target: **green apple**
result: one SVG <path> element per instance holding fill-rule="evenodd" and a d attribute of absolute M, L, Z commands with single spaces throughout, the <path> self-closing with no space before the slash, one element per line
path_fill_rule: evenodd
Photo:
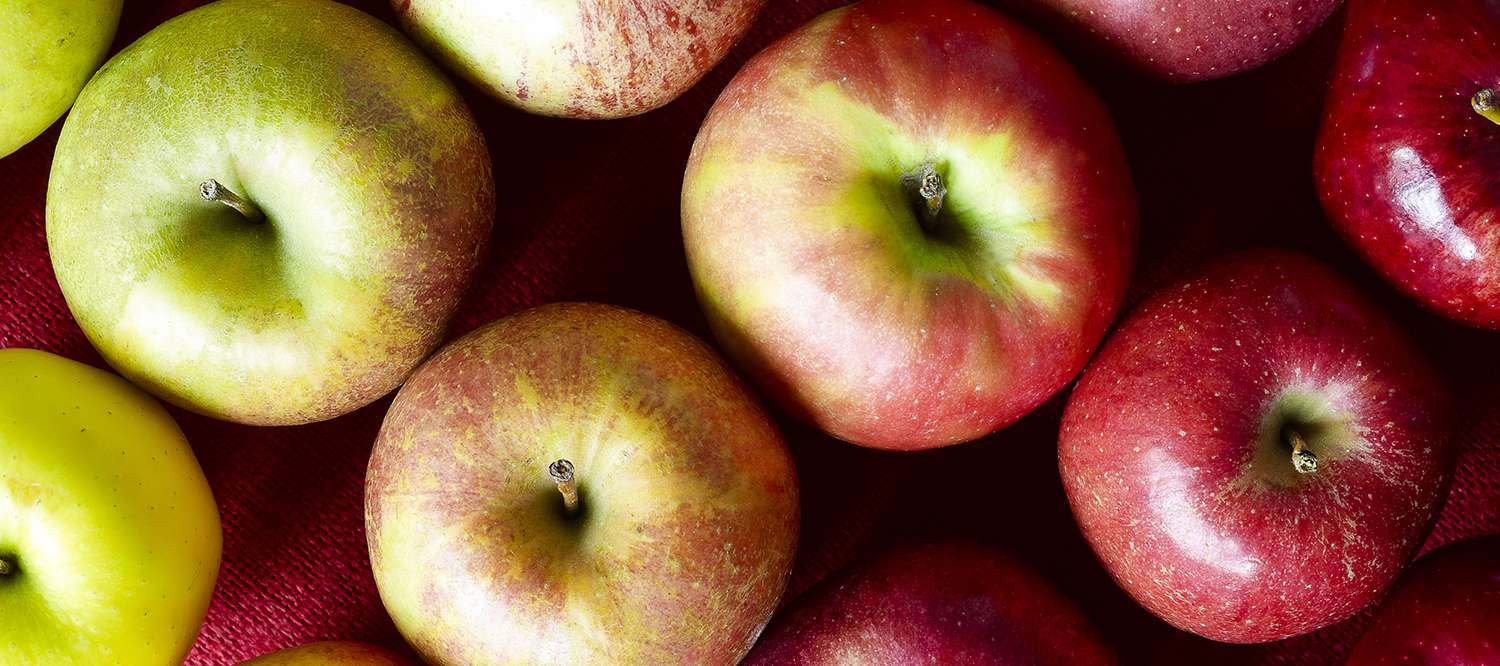
<path fill-rule="evenodd" d="M 791 570 L 799 524 L 797 479 L 787 449 L 766 413 L 712 351 L 666 321 L 602 305 L 560 304 L 531 310 L 481 328 L 440 351 L 414 374 L 390 407 L 373 451 L 366 480 L 366 524 L 373 571 L 383 601 L 400 631 L 433 666 L 481 664 L 689 664 L 707 666 L 736 663 L 747 651 L 775 608 Z"/>
<path fill-rule="evenodd" d="M 324 641 L 285 649 L 243 662 L 240 666 L 413 666 L 411 662 L 377 646 L 351 641 Z"/>
<path fill-rule="evenodd" d="M 494 214 L 493 185 L 485 142 L 461 97 L 436 68 L 394 29 L 350 7 L 325 0 L 222 0 L 180 16 L 160 26 L 110 60 L 82 92 L 62 131 L 51 173 L 47 204 L 47 237 L 55 272 L 71 310 L 92 342 L 118 371 L 164 399 L 214 417 L 252 424 L 294 424 L 332 418 L 364 405 L 395 388 L 436 345 L 482 254 Z"/>
<path fill-rule="evenodd" d="M 0 158 L 8 155 L 29 142 L 50 126 L 67 110 L 106 55 L 115 34 L 122 7 L 122 0 L 0 0 Z"/>
<path fill-rule="evenodd" d="M 220 519 L 210 488 L 184 436 L 166 411 L 151 397 L 112 374 L 44 352 L 22 349 L 0 350 L 0 664 L 19 666 L 85 664 L 120 666 L 175 664 L 181 662 L 196 638 L 217 577 L 221 547 Z"/>

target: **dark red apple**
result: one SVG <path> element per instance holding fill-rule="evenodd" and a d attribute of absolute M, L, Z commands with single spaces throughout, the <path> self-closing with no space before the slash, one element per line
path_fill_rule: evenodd
<path fill-rule="evenodd" d="M 1500 126 L 1494 91 L 1500 84 L 1500 3 L 1487 0 L 1354 0 L 1351 5 L 1314 162 L 1318 187 L 1325 209 L 1345 238 L 1392 283 L 1434 310 L 1463 322 L 1500 329 Z"/>
<path fill-rule="evenodd" d="M 1115 580 L 1148 610 L 1181 629 L 1226 642 L 1262 642 L 1302 634 L 1343 619 L 1379 596 L 1416 552 L 1436 515 L 1451 479 L 1450 404 L 1443 386 L 1405 336 L 1349 284 L 1317 261 L 1286 251 L 1251 251 L 1224 259 L 1152 297 L 1124 320 L 1080 381 L 1065 411 L 1059 442 L 1061 476 L 1080 528 Z"/>
<path fill-rule="evenodd" d="M 1355 649 L 1347 666 L 1408 666 L 1485 665 L 1500 664 L 1500 534 L 1448 545 L 1421 558 L 1401 579 L 1378 613 L 1375 621 Z"/>
<path fill-rule="evenodd" d="M 963 0 L 869 0 L 823 14 L 757 55 L 725 90 L 699 132 L 686 173 L 681 205 L 687 258 L 701 301 L 726 351 L 789 409 L 842 440 L 884 449 L 926 449 L 975 439 L 1019 419 L 1072 380 L 1096 347 L 1121 303 L 1134 260 L 1137 208 L 1123 155 L 1107 110 L 1063 58 L 1027 28 L 981 5 Z"/>
<path fill-rule="evenodd" d="M 1332 14 L 1342 0 L 1003 0 L 1002 5 L 1013 4 L 1038 14 L 1040 20 L 1054 24 L 1064 38 L 1154 77 L 1175 82 L 1192 82 L 1219 78 L 1252 69 L 1283 55 L 1306 38 Z"/>
<path fill-rule="evenodd" d="M 960 541 L 938 541 L 898 547 L 815 587 L 770 626 L 743 666 L 807 666 L 857 664 L 870 666 L 916 664 L 1077 665 L 1110 664 L 1116 661 L 1074 605 L 1034 572 L 992 549 Z"/>

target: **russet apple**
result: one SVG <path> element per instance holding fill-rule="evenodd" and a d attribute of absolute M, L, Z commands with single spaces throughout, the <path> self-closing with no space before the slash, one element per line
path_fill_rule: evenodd
<path fill-rule="evenodd" d="M 745 666 L 810 666 L 935 664 L 1097 666 L 1115 663 L 1115 658 L 1073 604 L 1034 572 L 985 547 L 958 541 L 938 541 L 897 547 L 824 582 L 797 601 L 772 624 L 745 662 Z"/>
<path fill-rule="evenodd" d="M 1333 223 L 1352 246 L 1393 284 L 1438 313 L 1478 326 L 1500 329 L 1500 191 L 1494 186 L 1500 174 L 1500 34 L 1500 5 L 1486 0 L 1356 0 L 1351 3 L 1317 146 L 1315 172 L 1320 197 Z"/>
<path fill-rule="evenodd" d="M 1153 296 L 1122 321 L 1080 380 L 1067 405 L 1059 438 L 1059 468 L 1072 509 L 1084 535 L 1115 580 L 1144 607 L 1181 629 L 1224 642 L 1263 642 L 1299 635 L 1342 620 L 1380 596 L 1420 547 L 1448 490 L 1455 456 L 1449 438 L 1451 409 L 1444 387 L 1408 339 L 1350 284 L 1311 258 L 1285 251 L 1252 251 L 1225 258 Z"/>
<path fill-rule="evenodd" d="M 790 574 L 798 530 L 798 484 L 789 454 L 768 416 L 706 346 L 668 323 L 634 312 L 602 305 L 564 304 L 541 307 L 488 325 L 446 347 L 420 368 L 399 392 L 386 417 L 370 460 L 366 485 L 366 523 L 373 569 L 380 594 L 396 625 L 423 657 L 437 666 L 468 664 L 733 664 L 745 654 L 775 607 Z"/>
<path fill-rule="evenodd" d="M 26 349 L 0 349 L 0 663 L 9 666 L 97 664 L 116 666 L 162 666 L 181 663 L 196 638 L 218 576 L 222 531 L 213 495 L 188 443 L 170 416 L 155 400 L 117 376 L 52 354 Z"/>
<path fill-rule="evenodd" d="M 840 439 L 881 449 L 924 449 L 970 440 L 1009 424 L 1047 399 L 1079 372 L 1121 303 L 1134 258 L 1137 212 L 1128 172 L 1109 114 L 1068 64 L 1038 37 L 1011 20 L 967 0 L 868 0 L 830 12 L 788 35 L 752 59 L 723 93 L 700 130 L 687 169 L 681 203 L 687 257 L 701 301 L 725 350 L 786 407 Z"/>
<path fill-rule="evenodd" d="M 120 17 L 123 0 L 0 0 L 0 159 L 10 154 L 36 137 L 65 113 L 94 72 L 103 61 L 113 39 Z"/>
<path fill-rule="evenodd" d="M 1402 576 L 1388 599 L 1384 601 L 1372 624 L 1354 649 L 1346 666 L 1453 665 L 1477 665 L 1500 664 L 1500 535 L 1491 535 L 1448 545 L 1422 557 Z"/>
<path fill-rule="evenodd" d="M 47 196 L 47 241 L 58 280 L 74 317 L 107 361 L 128 378 L 171 402 L 217 418 L 253 424 L 295 424 L 331 418 L 363 406 L 395 388 L 439 342 L 446 323 L 482 254 L 494 213 L 493 187 L 485 142 L 457 91 L 397 31 L 355 9 L 327 0 L 222 0 L 167 21 L 109 61 L 85 89 L 61 131 Z"/>
<path fill-rule="evenodd" d="M 502 101 L 531 113 L 578 118 L 616 118 L 644 113 L 673 101 L 718 63 L 749 27 L 766 0 L 505 0 L 392 0 L 405 29 L 434 56 Z"/>
<path fill-rule="evenodd" d="M 1327 20 L 1343 0 L 1002 0 L 1001 6 L 1014 5 L 1036 15 L 1041 22 L 1055 28 L 1069 43 L 1091 52 L 1100 59 L 1124 63 L 1129 68 L 1166 81 L 1187 83 L 1224 77 L 1258 67 L 1292 50 Z"/>
<path fill-rule="evenodd" d="M 378 646 L 352 641 L 323 641 L 289 648 L 261 656 L 242 663 L 241 666 L 416 666 L 412 662 Z"/>

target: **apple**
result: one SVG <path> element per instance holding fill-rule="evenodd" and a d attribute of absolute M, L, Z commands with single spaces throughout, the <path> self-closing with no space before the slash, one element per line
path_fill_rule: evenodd
<path fill-rule="evenodd" d="M 117 376 L 49 353 L 26 349 L 0 349 L 0 619 L 0 664 L 64 664 L 156 665 L 180 663 L 196 639 L 217 577 L 222 544 L 219 516 L 211 490 L 182 432 L 158 402 Z"/>
<path fill-rule="evenodd" d="M 65 113 L 104 58 L 112 42 L 121 14 L 122 0 L 6 0 L 0 3 L 0 159 L 31 141 Z"/>
<path fill-rule="evenodd" d="M 1492 147 L 1500 138 L 1500 117 L 1495 92 L 1500 86 L 1500 5 L 1482 0 L 1454 0 L 1437 4 L 1418 0 L 1358 0 L 1351 5 L 1318 140 L 1315 162 L 1316 184 L 1326 212 L 1349 243 L 1390 282 L 1432 310 L 1473 325 L 1500 329 L 1500 195 L 1492 185 L 1500 175 L 1500 152 Z"/>
<path fill-rule="evenodd" d="M 845 441 L 882 449 L 925 449 L 971 440 L 1007 425 L 1045 401 L 1080 371 L 1120 304 L 1135 256 L 1136 208 L 1127 168 L 1110 117 L 1093 93 L 1058 54 L 1023 26 L 967 0 L 869 0 L 824 14 L 755 56 L 725 90 L 701 128 L 691 154 L 681 199 L 687 260 L 702 304 L 726 352 L 789 410 Z"/>
<path fill-rule="evenodd" d="M 1500 664 L 1500 534 L 1448 545 L 1423 557 L 1401 577 L 1391 595 L 1382 605 L 1373 623 L 1353 651 L 1347 666 L 1374 666 L 1408 664 Z"/>
<path fill-rule="evenodd" d="M 996 551 L 960 541 L 939 541 L 897 547 L 822 584 L 801 598 L 772 624 L 745 662 L 745 666 L 833 666 L 841 664 L 895 665 L 925 663 L 958 664 L 1034 664 L 1095 666 L 1116 661 L 1077 609 L 1045 580 Z"/>
<path fill-rule="evenodd" d="M 367 404 L 395 388 L 440 341 L 445 324 L 480 260 L 494 214 L 493 186 L 485 143 L 462 99 L 439 72 L 393 29 L 354 9 L 326 0 L 222 0 L 165 22 L 109 61 L 85 89 L 62 130 L 50 176 L 47 200 L 47 241 L 57 278 L 74 317 L 107 361 L 128 378 L 168 401 L 217 418 L 260 425 L 296 424 L 332 418 Z"/>
<path fill-rule="evenodd" d="M 1005 0 L 1049 25 L 1065 39 L 1104 60 L 1125 64 L 1129 68 L 1164 81 L 1187 83 L 1220 78 L 1253 69 L 1285 54 L 1319 28 L 1341 4 L 1340 0 Z"/>
<path fill-rule="evenodd" d="M 671 324 L 632 311 L 594 304 L 559 304 L 534 309 L 490 324 L 447 346 L 421 367 L 397 394 L 374 446 L 366 481 L 366 526 L 374 575 L 384 604 L 406 639 L 432 664 L 734 664 L 745 654 L 776 606 L 791 571 L 799 520 L 797 480 L 789 453 L 767 414 L 706 346 Z"/>
<path fill-rule="evenodd" d="M 640 3 L 605 0 L 392 0 L 402 24 L 413 38 L 447 66 L 506 103 L 532 113 L 573 118 L 619 118 L 647 112 L 671 102 L 701 79 L 742 37 L 764 5 L 766 0 L 648 0 Z"/>
<path fill-rule="evenodd" d="M 377 646 L 353 641 L 323 641 L 289 648 L 261 656 L 242 663 L 241 666 L 414 666 L 410 661 Z"/>
<path fill-rule="evenodd" d="M 1451 409 L 1444 387 L 1406 337 L 1350 284 L 1316 261 L 1292 252 L 1263 250 L 1233 255 L 1152 296 L 1122 322 L 1078 383 L 1065 410 L 1059 440 L 1059 468 L 1073 513 L 1094 551 L 1120 586 L 1147 609 L 1180 629 L 1219 641 L 1242 643 L 1270 641 L 1299 635 L 1339 621 L 1379 597 L 1421 545 L 1447 492 L 1455 458 L 1449 440 Z"/>

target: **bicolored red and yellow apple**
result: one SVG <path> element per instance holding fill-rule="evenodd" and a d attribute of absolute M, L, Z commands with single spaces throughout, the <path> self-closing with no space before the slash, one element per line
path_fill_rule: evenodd
<path fill-rule="evenodd" d="M 284 649 L 243 662 L 240 666 L 416 666 L 412 662 L 378 646 L 352 641 L 323 641 Z"/>
<path fill-rule="evenodd" d="M 407 31 L 439 60 L 506 103 L 532 113 L 579 118 L 616 118 L 644 113 L 675 100 L 722 59 L 753 22 L 766 0 L 505 0 L 392 0 Z"/>
<path fill-rule="evenodd" d="M 423 365 L 398 394 L 384 422 L 370 462 L 366 488 L 366 522 L 373 569 L 382 599 L 399 629 L 427 661 L 438 666 L 465 664 L 733 664 L 743 657 L 774 609 L 790 575 L 799 523 L 798 486 L 790 455 L 766 413 L 706 346 L 666 321 L 602 305 L 564 304 L 538 308 L 485 326 L 445 348 Z"/>
<path fill-rule="evenodd" d="M 1003 16 L 966 0 L 869 0 L 823 15 L 755 56 L 724 92 L 704 123 L 693 149 L 682 194 L 683 228 L 692 277 L 717 336 L 732 357 L 788 408 L 843 440 L 883 449 L 922 449 L 970 440 L 1002 427 L 1039 405 L 1079 372 L 1117 310 L 1133 265 L 1137 212 L 1127 169 L 1109 114 L 1070 66 L 1036 35 Z"/>

